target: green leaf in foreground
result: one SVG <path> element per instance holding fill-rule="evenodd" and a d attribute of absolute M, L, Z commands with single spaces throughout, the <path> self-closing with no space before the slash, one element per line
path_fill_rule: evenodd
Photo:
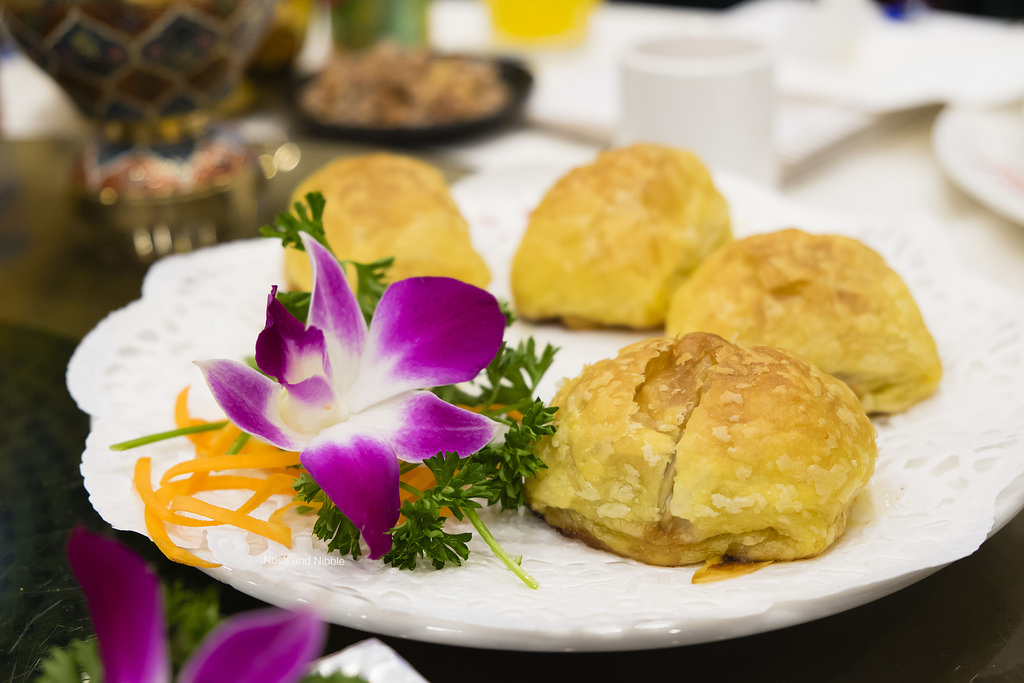
<path fill-rule="evenodd" d="M 538 356 L 535 342 L 532 337 L 512 348 L 504 342 L 495 357 L 475 381 L 467 385 L 449 385 L 436 388 L 432 391 L 441 399 L 454 404 L 478 409 L 483 414 L 511 425 L 515 420 L 508 416 L 514 411 L 523 412 L 533 404 L 537 388 L 542 378 L 552 364 L 558 349 L 548 343 Z"/>
<path fill-rule="evenodd" d="M 284 247 L 292 247 L 305 252 L 300 236 L 304 231 L 330 250 L 322 220 L 326 200 L 321 192 L 311 192 L 304 195 L 305 203 L 299 202 L 293 203 L 293 212 L 283 212 L 278 214 L 271 225 L 262 226 L 259 231 L 262 236 L 280 239 Z"/>
<path fill-rule="evenodd" d="M 359 541 L 361 536 L 358 529 L 331 501 L 308 473 L 302 473 L 294 485 L 297 501 L 319 504 L 316 521 L 313 528 L 313 535 L 327 543 L 329 552 L 337 551 L 344 556 L 349 556 L 357 560 L 361 557 L 362 552 Z"/>
<path fill-rule="evenodd" d="M 173 670 L 178 671 L 203 640 L 223 619 L 220 610 L 218 589 L 213 584 L 201 590 L 189 589 L 179 581 L 164 585 L 164 598 L 170 656 Z"/>
<path fill-rule="evenodd" d="M 35 679 L 37 683 L 81 683 L 86 680 L 92 683 L 100 683 L 103 679 L 97 640 L 93 637 L 85 640 L 75 639 L 63 648 L 55 647 L 50 650 L 46 658 L 41 664 L 41 674 Z"/>

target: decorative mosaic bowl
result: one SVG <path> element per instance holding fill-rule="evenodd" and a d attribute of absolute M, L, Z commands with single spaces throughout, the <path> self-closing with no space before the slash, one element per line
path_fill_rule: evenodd
<path fill-rule="evenodd" d="M 95 134 L 82 143 L 71 170 L 71 187 L 83 222 L 92 228 L 99 251 L 148 262 L 173 252 L 185 251 L 253 232 L 257 175 L 253 153 L 231 126 L 210 124 L 208 112 L 238 86 L 248 63 L 267 32 L 274 14 L 275 0 L 0 0 L 0 11 L 9 30 L 26 54 L 48 72 L 96 125 Z"/>
<path fill-rule="evenodd" d="M 149 121 L 187 114 L 196 110 L 209 109 L 230 93 L 240 80 L 246 64 L 265 35 L 274 10 L 274 0 L 12 0 L 1 7 L 10 32 L 27 55 L 54 77 L 87 117 L 104 120 Z"/>

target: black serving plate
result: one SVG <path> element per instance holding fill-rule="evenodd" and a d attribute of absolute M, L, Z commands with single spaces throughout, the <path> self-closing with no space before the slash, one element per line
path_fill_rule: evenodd
<path fill-rule="evenodd" d="M 313 136 L 326 137 L 370 144 L 394 146 L 417 146 L 451 142 L 471 138 L 497 129 L 513 121 L 520 115 L 533 86 L 533 76 L 521 61 L 509 58 L 493 58 L 493 62 L 498 66 L 500 76 L 510 90 L 510 97 L 505 106 L 486 116 L 463 122 L 425 126 L 403 127 L 383 127 L 348 125 L 326 122 L 317 118 L 302 107 L 300 98 L 296 96 L 296 106 L 305 132 Z M 298 84 L 296 94 L 301 93 L 305 87 L 311 86 L 315 77 L 311 77 Z"/>

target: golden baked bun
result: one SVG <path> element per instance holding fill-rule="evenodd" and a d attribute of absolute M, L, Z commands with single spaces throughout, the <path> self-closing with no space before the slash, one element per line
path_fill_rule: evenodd
<path fill-rule="evenodd" d="M 625 347 L 616 358 L 595 363 L 561 387 L 554 399 L 556 433 L 540 441 L 537 452 L 548 466 L 525 484 L 529 505 L 550 524 L 593 545 L 654 565 L 682 565 L 725 556 L 744 561 L 791 560 L 820 554 L 843 533 L 853 500 L 871 477 L 876 457 L 875 430 L 850 388 L 788 351 L 768 348 L 746 349 L 709 334 L 696 333 L 677 338 L 653 338 Z"/>
<path fill-rule="evenodd" d="M 764 345 L 794 350 L 826 372 L 846 382 L 858 396 L 867 412 L 899 413 L 934 392 L 943 371 L 936 346 L 906 285 L 875 251 L 853 239 L 835 235 L 812 235 L 793 229 L 739 239 L 709 258 L 686 284 L 673 293 L 665 329 L 669 335 L 698 331 L 712 332 L 742 345 Z"/>
<path fill-rule="evenodd" d="M 593 163 L 573 170 L 551 188 L 533 213 L 512 264 L 511 285 L 518 314 L 529 319 L 560 318 L 571 327 L 605 326 L 653 327 L 662 325 L 670 296 L 706 256 L 731 239 L 728 208 L 699 159 L 688 152 L 647 144 L 639 144 L 602 153 Z"/>
<path fill-rule="evenodd" d="M 366 262 L 393 256 L 396 260 L 387 277 L 391 281 L 426 275 L 451 277 L 485 288 L 490 280 L 489 270 L 470 242 L 468 226 L 451 197 L 443 176 L 435 167 L 413 158 L 383 153 L 339 159 L 325 166 L 303 181 L 294 192 L 292 202 L 303 201 L 306 194 L 315 190 L 323 193 L 326 203 L 323 220 L 328 241 L 338 258 Z M 288 248 L 285 258 L 285 275 L 289 288 L 309 291 L 311 287 L 311 271 L 306 253 Z"/>

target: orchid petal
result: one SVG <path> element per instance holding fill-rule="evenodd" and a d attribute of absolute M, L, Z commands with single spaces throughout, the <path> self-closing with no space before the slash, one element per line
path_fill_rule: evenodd
<path fill-rule="evenodd" d="M 301 236 L 312 266 L 313 284 L 307 326 L 320 329 L 324 334 L 335 384 L 338 389 L 345 389 L 355 376 L 366 341 L 367 325 L 354 294 L 349 287 L 342 267 L 332 253 L 313 238 L 304 233 Z"/>
<path fill-rule="evenodd" d="M 472 380 L 494 358 L 502 341 L 506 320 L 496 299 L 484 290 L 451 278 L 435 277 L 418 277 L 395 282 L 388 287 L 377 306 L 371 326 L 357 391 L 353 389 L 352 410 L 357 411 L 406 391 Z"/>
<path fill-rule="evenodd" d="M 388 533 L 398 520 L 400 504 L 399 487 L 399 466 L 394 447 L 377 431 L 349 423 L 341 423 L 325 430 L 302 451 L 299 459 L 312 477 L 341 512 L 346 515 L 360 531 L 370 550 L 369 557 L 374 560 L 386 553 L 391 547 L 391 538 Z"/>
<path fill-rule="evenodd" d="M 293 683 L 309 672 L 313 660 L 322 650 L 326 634 L 326 625 L 312 612 L 307 610 L 290 612 L 276 608 L 246 613 L 230 618 L 217 627 L 203 642 L 184 667 L 179 677 L 180 683 L 223 683 L 227 681 L 242 681 L 264 683 Z"/>
<path fill-rule="evenodd" d="M 255 350 L 256 363 L 262 371 L 287 386 L 293 385 L 315 376 L 324 376 L 329 372 L 324 335 L 319 328 L 307 328 L 286 309 L 276 297 L 276 285 L 268 297 L 266 326 L 257 338 Z"/>
<path fill-rule="evenodd" d="M 375 405 L 353 416 L 350 424 L 364 426 L 375 429 L 383 433 L 394 446 L 399 459 L 411 462 L 418 462 L 442 452 L 455 452 L 462 458 L 481 449 L 493 438 L 499 425 L 489 418 L 445 402 L 430 392 L 423 391 L 406 394 Z"/>
<path fill-rule="evenodd" d="M 158 578 L 141 557 L 114 541 L 92 533 L 78 527 L 71 535 L 67 550 L 72 569 L 85 594 L 99 645 L 106 681 L 110 683 L 162 683 L 170 680 L 170 668 L 164 621 L 164 611 Z"/>
<path fill-rule="evenodd" d="M 196 365 L 201 369 L 215 399 L 230 420 L 241 430 L 261 438 L 283 449 L 298 451 L 305 445 L 307 439 L 283 422 L 279 409 L 284 387 L 244 364 L 229 360 L 212 360 L 208 361 L 196 361 Z"/>

